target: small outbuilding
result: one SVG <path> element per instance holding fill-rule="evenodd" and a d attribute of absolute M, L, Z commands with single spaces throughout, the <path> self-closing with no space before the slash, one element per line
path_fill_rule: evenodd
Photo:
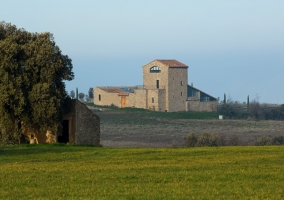
<path fill-rule="evenodd" d="M 23 136 L 24 134 L 31 143 L 41 143 L 39 144 L 48 143 L 67 143 L 79 145 L 100 145 L 100 120 L 99 116 L 94 113 L 84 104 L 78 100 L 72 100 L 68 111 L 64 115 L 62 124 L 63 128 L 62 132 L 60 136 L 56 136 L 49 131 L 47 131 L 45 135 L 43 134 L 33 133 L 28 130 L 23 130 Z"/>

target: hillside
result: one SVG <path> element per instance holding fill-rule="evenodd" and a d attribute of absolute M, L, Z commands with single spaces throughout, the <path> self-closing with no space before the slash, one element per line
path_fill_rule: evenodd
<path fill-rule="evenodd" d="M 250 145 L 254 144 L 255 140 L 261 136 L 266 136 L 271 137 L 283 135 L 284 125 L 284 121 L 260 120 L 218 120 L 218 113 L 198 112 L 180 112 L 174 113 L 156 112 L 140 109 L 128 108 L 124 109 L 112 108 L 100 108 L 101 110 L 95 109 L 91 106 L 90 108 L 101 117 L 101 143 L 106 147 L 172 147 L 174 143 L 181 147 L 183 143 L 183 138 L 191 132 L 194 132 L 200 134 L 204 132 L 215 132 L 223 138 L 226 144 L 229 144 L 231 140 L 238 138 L 238 145 Z"/>

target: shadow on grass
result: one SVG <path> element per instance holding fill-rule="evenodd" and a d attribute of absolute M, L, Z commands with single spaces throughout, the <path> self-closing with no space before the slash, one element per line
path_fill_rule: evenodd
<path fill-rule="evenodd" d="M 88 146 L 70 145 L 58 143 L 57 143 L 55 144 L 36 144 L 38 145 L 32 144 L 24 144 L 18 145 L 4 146 L 0 146 L 0 158 L 1 160 L 1 156 L 11 156 L 30 155 L 36 154 L 53 153 L 63 153 L 78 152 L 86 149 L 93 148 L 99 148 L 95 146 Z"/>

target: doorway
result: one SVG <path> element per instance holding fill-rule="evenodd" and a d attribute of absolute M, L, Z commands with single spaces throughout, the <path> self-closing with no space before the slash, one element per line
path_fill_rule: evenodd
<path fill-rule="evenodd" d="M 62 130 L 62 135 L 60 136 L 58 136 L 58 142 L 61 143 L 68 143 L 69 141 L 69 120 L 63 120 L 62 125 L 63 129 Z"/>
<path fill-rule="evenodd" d="M 125 108 L 126 106 L 126 98 L 127 97 L 123 96 L 121 98 L 121 108 Z"/>

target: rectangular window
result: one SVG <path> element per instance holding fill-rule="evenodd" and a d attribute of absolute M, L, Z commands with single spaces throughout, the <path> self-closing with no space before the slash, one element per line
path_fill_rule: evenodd
<path fill-rule="evenodd" d="M 183 86 L 183 81 L 182 82 L 181 80 L 180 85 Z"/>
<path fill-rule="evenodd" d="M 99 97 L 99 101 L 101 101 L 101 95 L 99 93 L 98 99 Z"/>
<path fill-rule="evenodd" d="M 154 103 L 154 98 L 152 98 L 152 103 Z"/>
<path fill-rule="evenodd" d="M 156 80 L 156 88 L 159 89 L 159 80 Z"/>
<path fill-rule="evenodd" d="M 183 96 L 183 93 L 181 91 L 181 96 Z"/>

